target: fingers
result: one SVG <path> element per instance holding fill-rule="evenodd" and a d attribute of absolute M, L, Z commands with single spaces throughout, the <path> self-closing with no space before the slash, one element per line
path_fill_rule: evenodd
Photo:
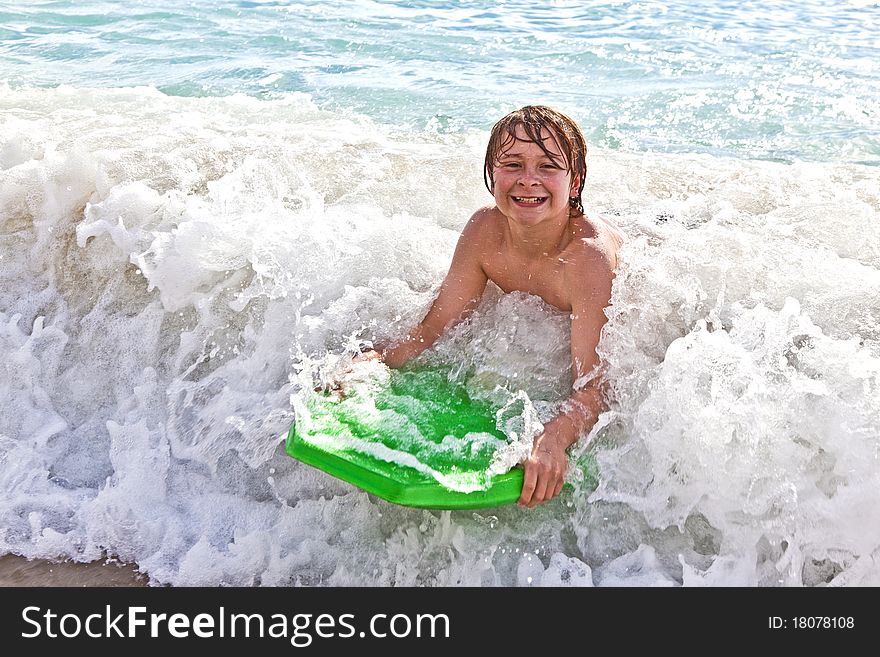
<path fill-rule="evenodd" d="M 340 398 L 344 398 L 345 394 L 344 388 L 345 382 L 345 378 L 353 372 L 352 363 L 356 362 L 355 358 L 346 363 L 344 362 L 337 363 L 331 370 L 318 373 L 317 379 L 313 387 L 313 391 Z"/>
<path fill-rule="evenodd" d="M 518 501 L 518 506 L 532 508 L 557 496 L 562 490 L 567 462 L 563 452 L 561 456 L 551 451 L 538 449 L 524 462 L 524 480 L 521 495 Z"/>
<path fill-rule="evenodd" d="M 342 381 L 338 379 L 332 379 L 332 380 L 316 383 L 312 389 L 316 392 L 331 393 L 339 391 L 342 389 Z"/>
<path fill-rule="evenodd" d="M 382 361 L 382 354 L 374 349 L 368 349 L 357 354 L 353 357 L 352 361 L 357 362 L 377 360 Z"/>
<path fill-rule="evenodd" d="M 524 479 L 521 494 L 517 504 L 521 507 L 529 507 L 533 496 L 537 481 L 537 474 L 536 469 L 530 465 L 531 458 L 524 463 Z"/>
<path fill-rule="evenodd" d="M 313 374 L 313 391 L 340 398 L 344 398 L 346 394 L 347 378 L 355 372 L 355 366 L 361 363 L 373 361 L 382 362 L 383 358 L 382 352 L 369 348 L 359 352 L 347 352 L 328 361 Z"/>
<path fill-rule="evenodd" d="M 319 385 L 313 388 L 314 391 L 322 394 L 326 397 L 330 397 L 338 401 L 344 400 L 347 396 L 345 389 L 340 384 L 332 384 L 328 385 Z"/>
<path fill-rule="evenodd" d="M 318 381 L 313 387 L 314 392 L 335 398 L 339 401 L 345 399 L 346 394 L 342 377 L 348 372 L 350 372 L 350 368 L 341 375 L 324 381 Z"/>

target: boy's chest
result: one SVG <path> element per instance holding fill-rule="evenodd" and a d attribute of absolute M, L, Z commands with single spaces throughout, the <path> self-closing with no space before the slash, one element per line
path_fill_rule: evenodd
<path fill-rule="evenodd" d="M 499 254 L 485 258 L 482 264 L 484 271 L 490 280 L 506 293 L 520 291 L 539 296 L 547 303 L 563 311 L 569 312 L 571 308 L 570 298 L 565 283 L 566 279 L 565 262 L 559 259 L 549 259 L 537 262 Z"/>

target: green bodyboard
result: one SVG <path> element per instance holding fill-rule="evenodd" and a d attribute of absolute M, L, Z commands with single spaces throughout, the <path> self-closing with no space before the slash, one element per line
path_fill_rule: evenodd
<path fill-rule="evenodd" d="M 454 382 L 443 369 L 425 367 L 390 370 L 387 380 L 352 390 L 344 399 L 320 393 L 305 395 L 287 437 L 286 448 L 289 455 L 390 502 L 405 506 L 434 509 L 472 509 L 493 507 L 513 503 L 520 497 L 524 471 L 518 466 L 505 473 L 489 475 L 488 470 L 496 450 L 509 442 L 505 434 L 496 428 L 495 409 L 487 402 L 472 398 L 463 384 Z"/>

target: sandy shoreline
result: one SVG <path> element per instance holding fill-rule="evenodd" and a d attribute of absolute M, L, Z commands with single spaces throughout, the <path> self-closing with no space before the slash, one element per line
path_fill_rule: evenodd
<path fill-rule="evenodd" d="M 28 560 L 22 557 L 10 554 L 0 556 L 0 587 L 23 587 L 27 586 L 50 587 L 140 587 L 148 586 L 148 578 L 138 572 L 135 565 L 99 561 L 88 563 L 78 563 L 69 561 L 56 563 L 45 560 Z"/>

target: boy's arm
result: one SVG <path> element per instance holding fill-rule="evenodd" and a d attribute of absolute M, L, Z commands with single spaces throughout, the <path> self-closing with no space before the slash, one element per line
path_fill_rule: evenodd
<path fill-rule="evenodd" d="M 572 297 L 571 351 L 574 382 L 573 391 L 561 413 L 545 424 L 543 432 L 535 439 L 531 455 L 524 463 L 525 469 L 524 484 L 519 502 L 521 506 L 533 507 L 558 495 L 561 490 L 568 465 L 566 449 L 576 442 L 581 434 L 590 430 L 605 407 L 603 388 L 604 380 L 599 357 L 596 351 L 602 329 L 607 320 L 604 311 L 610 300 L 612 283 L 614 276 L 612 263 L 604 254 L 591 249 L 573 269 L 574 276 L 567 281 Z"/>
<path fill-rule="evenodd" d="M 390 367 L 397 368 L 427 349 L 450 327 L 466 318 L 477 305 L 485 289 L 488 278 L 482 268 L 480 256 L 486 230 L 484 222 L 488 220 L 488 210 L 480 210 L 473 215 L 463 230 L 456 247 L 449 270 L 441 286 L 439 294 L 423 319 L 399 344 L 379 350 L 382 360 Z"/>

